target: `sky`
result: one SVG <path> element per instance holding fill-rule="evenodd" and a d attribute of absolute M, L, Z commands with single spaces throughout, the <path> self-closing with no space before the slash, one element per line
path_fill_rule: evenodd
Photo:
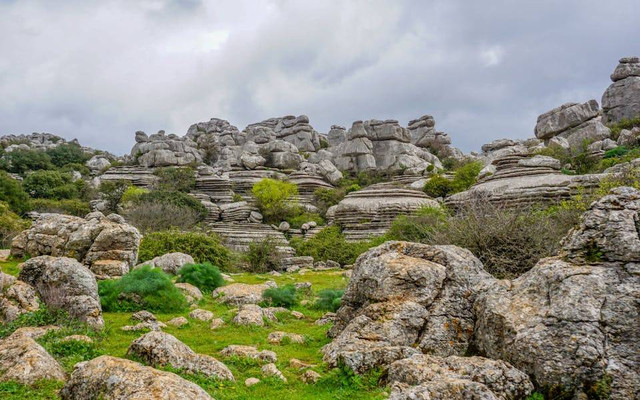
<path fill-rule="evenodd" d="M 405 127 L 409 120 L 428 114 L 436 119 L 436 129 L 448 133 L 457 147 L 469 152 L 496 138 L 532 138 L 537 115 L 568 101 L 600 100 L 620 57 L 640 55 L 640 8 L 637 0 L 484 0 L 413 0 L 262 0 L 203 1 L 197 0 L 0 0 L 0 135 L 39 132 L 48 132 L 117 154 L 129 153 L 137 130 L 154 133 L 161 129 L 183 136 L 191 124 L 214 117 L 226 119 L 242 130 L 246 125 L 272 117 L 306 114 L 317 131 L 326 133 L 333 124 L 349 127 L 354 120 L 396 119 Z"/>

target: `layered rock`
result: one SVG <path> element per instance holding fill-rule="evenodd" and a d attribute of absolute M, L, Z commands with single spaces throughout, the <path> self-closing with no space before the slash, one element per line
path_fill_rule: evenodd
<path fill-rule="evenodd" d="M 332 210 L 333 218 L 329 221 L 341 226 L 345 235 L 348 240 L 361 240 L 384 234 L 397 216 L 414 212 L 423 207 L 439 207 L 438 203 L 427 196 L 423 192 L 386 184 L 370 185 L 363 190 L 350 193 Z"/>
<path fill-rule="evenodd" d="M 224 364 L 212 357 L 207 355 L 195 353 L 193 350 L 173 336 L 162 332 L 157 331 L 148 333 L 133 341 L 128 350 L 128 355 L 134 355 L 148 364 L 155 367 L 161 367 L 170 366 L 192 374 L 201 374 L 210 378 L 214 378 L 220 380 L 234 380 L 233 374 Z"/>
<path fill-rule="evenodd" d="M 270 138 L 272 134 L 276 138 L 292 144 L 300 151 L 305 152 L 314 152 L 320 149 L 320 138 L 318 134 L 309 123 L 309 117 L 302 115 L 297 117 L 293 116 L 287 116 L 279 118 L 273 118 L 254 124 L 248 125 L 245 130 L 247 137 L 253 139 L 258 143 L 261 137 L 265 137 L 265 130 Z"/>
<path fill-rule="evenodd" d="M 213 400 L 210 396 L 200 387 L 172 373 L 157 370 L 132 361 L 109 356 L 101 356 L 90 361 L 77 364 L 75 369 L 68 381 L 60 392 L 61 400 L 117 400 L 121 399 L 136 400 L 180 400 L 186 398 L 196 400 Z"/>
<path fill-rule="evenodd" d="M 148 136 L 143 132 L 137 131 L 135 137 L 136 143 L 131 151 L 131 155 L 137 162 L 140 166 L 151 167 L 184 166 L 202 162 L 202 157 L 200 152 L 197 148 L 197 144 L 187 137 L 181 138 L 174 134 L 166 135 L 164 131 L 160 131 L 156 134 Z"/>
<path fill-rule="evenodd" d="M 93 328 L 100 329 L 104 326 L 96 279 L 90 270 L 74 259 L 63 257 L 39 256 L 25 262 L 19 276 L 20 280 L 34 287 L 42 301 L 51 309 L 61 309 L 69 313 L 70 317 L 86 323 Z"/>
<path fill-rule="evenodd" d="M 624 119 L 633 119 L 640 116 L 640 58 L 636 57 L 627 57 L 621 59 L 613 74 L 611 76 L 612 83 L 605 91 L 602 98 L 602 104 L 604 115 L 604 119 L 606 123 L 617 123 Z"/>
<path fill-rule="evenodd" d="M 137 166 L 120 166 L 118 167 L 111 167 L 101 175 L 99 177 L 100 182 L 110 182 L 125 181 L 137 187 L 152 188 L 159 178 L 153 174 L 153 169 Z"/>
<path fill-rule="evenodd" d="M 474 318 L 472 311 L 473 303 L 484 282 L 493 280 L 483 269 L 481 263 L 468 251 L 452 246 L 432 246 L 403 242 L 388 242 L 361 255 L 355 264 L 349 285 L 342 299 L 342 303 L 329 334 L 335 339 L 323 348 L 324 361 L 334 366 L 340 363 L 360 373 L 423 352 L 441 356 L 462 355 L 468 351 L 473 336 Z"/>
<path fill-rule="evenodd" d="M 586 143 L 593 142 L 602 140 L 611 136 L 611 132 L 601 121 L 599 114 L 599 107 L 596 100 L 590 100 L 582 104 L 576 103 L 568 103 L 547 112 L 539 116 L 537 122 L 535 129 L 535 134 L 537 138 L 544 140 L 548 140 L 558 136 L 564 138 L 568 141 L 570 148 L 579 149 Z"/>
<path fill-rule="evenodd" d="M 410 121 L 408 127 L 411 137 L 411 143 L 417 146 L 428 150 L 440 158 L 451 158 L 460 160 L 464 158 L 463 153 L 458 149 L 451 146 L 451 139 L 448 134 L 441 132 L 435 130 L 435 121 L 433 117 L 429 115 L 425 115 Z"/>
<path fill-rule="evenodd" d="M 58 257 L 71 257 L 84 264 L 99 278 L 117 277 L 126 274 L 136 262 L 141 236 L 136 228 L 126 223 L 123 218 L 116 214 L 112 214 L 106 217 L 100 212 L 89 213 L 85 218 L 59 214 L 41 214 L 28 230 L 22 232 L 13 239 L 11 250 L 11 254 L 17 257 L 47 255 Z"/>

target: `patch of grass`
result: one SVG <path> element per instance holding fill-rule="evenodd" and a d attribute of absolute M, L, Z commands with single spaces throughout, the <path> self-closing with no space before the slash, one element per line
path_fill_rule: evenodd
<path fill-rule="evenodd" d="M 264 299 L 263 306 L 272 307 L 279 307 L 290 308 L 297 304 L 296 289 L 294 285 L 290 284 L 282 287 L 270 288 L 264 291 L 263 296 Z"/>
<path fill-rule="evenodd" d="M 341 304 L 341 299 L 344 294 L 344 290 L 334 289 L 325 289 L 318 292 L 318 298 L 314 304 L 314 308 L 320 310 L 335 312 L 337 311 Z"/>
<path fill-rule="evenodd" d="M 0 262 L 0 271 L 7 274 L 17 277 L 21 270 L 18 266 L 26 260 L 19 259 L 15 259 L 11 258 L 6 261 L 4 261 Z"/>
<path fill-rule="evenodd" d="M 99 342 L 103 337 L 102 333 L 96 332 L 85 325 L 75 324 L 72 326 L 65 327 L 59 330 L 51 331 L 37 341 L 60 363 L 67 373 L 71 373 L 75 364 L 79 362 L 90 360 L 104 354 L 99 348 Z M 89 337 L 94 341 L 90 343 L 82 341 L 70 340 L 63 340 L 67 337 L 73 335 L 83 335 Z"/>
<path fill-rule="evenodd" d="M 49 380 L 41 380 L 30 386 L 20 384 L 20 383 L 12 381 L 6 382 L 0 382 L 0 397 L 4 400 L 22 400 L 26 399 L 35 400 L 48 400 L 58 398 L 57 392 L 64 386 L 64 382 Z"/>
<path fill-rule="evenodd" d="M 40 309 L 33 312 L 22 314 L 15 321 L 5 324 L 0 324 L 0 339 L 8 336 L 21 327 L 33 327 L 50 325 L 65 326 L 75 325 L 74 321 L 71 321 L 67 313 L 60 310 L 48 310 L 45 306 L 41 304 Z"/>
<path fill-rule="evenodd" d="M 197 263 L 202 263 L 208 262 L 223 270 L 230 265 L 230 255 L 229 250 L 224 247 L 216 235 L 197 232 L 182 232 L 175 230 L 168 230 L 170 231 L 155 232 L 145 235 L 141 242 L 139 250 L 139 262 L 144 262 L 158 256 L 173 252 L 180 252 L 191 255 Z"/>

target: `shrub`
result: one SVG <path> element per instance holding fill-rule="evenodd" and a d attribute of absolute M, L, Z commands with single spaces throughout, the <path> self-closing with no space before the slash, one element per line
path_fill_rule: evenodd
<path fill-rule="evenodd" d="M 434 198 L 445 197 L 454 192 L 454 185 L 452 180 L 448 179 L 441 175 L 434 175 L 424 184 L 423 191 L 429 196 Z"/>
<path fill-rule="evenodd" d="M 195 173 L 193 169 L 189 167 L 183 167 L 179 168 L 175 167 L 167 167 L 165 168 L 159 168 L 154 171 L 154 175 L 158 176 L 159 178 L 155 185 L 156 189 L 164 191 L 171 191 L 188 192 L 195 188 L 196 182 Z"/>
<path fill-rule="evenodd" d="M 624 146 L 618 146 L 605 152 L 603 158 L 608 159 L 606 158 L 621 157 L 628 153 L 630 151 Z"/>
<path fill-rule="evenodd" d="M 192 284 L 204 292 L 211 292 L 217 288 L 224 285 L 225 282 L 218 268 L 208 263 L 203 263 L 201 264 L 190 264 L 186 265 L 179 270 L 177 282 Z"/>
<path fill-rule="evenodd" d="M 160 269 L 145 266 L 135 269 L 117 280 L 99 281 L 99 294 L 103 310 L 108 312 L 123 311 L 129 312 L 143 310 L 168 313 L 184 311 L 187 307 L 187 301 L 180 291 L 172 282 L 169 276 Z"/>
<path fill-rule="evenodd" d="M 112 212 L 118 212 L 118 206 L 125 192 L 130 186 L 129 182 L 122 180 L 118 180 L 116 181 L 102 181 L 98 189 L 101 194 L 102 199 L 106 201 L 107 205 L 106 204 L 107 211 Z"/>
<path fill-rule="evenodd" d="M 324 220 L 319 214 L 315 213 L 311 213 L 305 212 L 301 209 L 297 215 L 287 216 L 286 220 L 292 228 L 298 229 L 304 224 L 312 221 L 317 223 L 317 225 L 324 225 Z"/>
<path fill-rule="evenodd" d="M 0 201 L 0 244 L 1 248 L 6 248 L 10 247 L 12 239 L 23 230 L 27 229 L 30 225 L 30 221 L 21 219 L 18 215 L 12 212 L 8 204 L 4 202 Z"/>
<path fill-rule="evenodd" d="M 145 235 L 141 242 L 139 250 L 139 258 L 140 262 L 147 261 L 158 256 L 173 252 L 180 252 L 191 255 L 197 263 L 204 263 L 208 262 L 224 270 L 230 264 L 230 256 L 229 252 L 220 242 L 217 236 L 196 232 L 182 232 L 171 230 L 170 231 L 156 232 Z"/>
<path fill-rule="evenodd" d="M 245 259 L 248 265 L 248 271 L 256 273 L 262 273 L 278 269 L 279 265 L 279 253 L 275 239 L 268 235 L 263 241 L 254 241 L 249 244 L 249 248 L 245 256 Z"/>
<path fill-rule="evenodd" d="M 71 180 L 71 175 L 52 170 L 39 170 L 28 174 L 23 181 L 23 186 L 26 192 L 31 196 L 35 198 L 64 199 L 69 199 L 78 197 L 79 193 L 79 184 L 74 184 Z"/>
<path fill-rule="evenodd" d="M 389 240 L 401 240 L 415 242 L 431 243 L 434 239 L 435 233 L 441 230 L 443 225 L 447 220 L 447 214 L 442 208 L 424 207 L 409 216 L 403 214 L 395 219 L 386 235 Z"/>
<path fill-rule="evenodd" d="M 208 214 L 208 210 L 199 200 L 194 197 L 182 192 L 175 192 L 169 191 L 155 190 L 150 192 L 140 195 L 139 200 L 140 203 L 151 203 L 176 206 L 176 207 L 188 209 L 194 212 L 198 216 L 198 220 L 204 219 Z"/>
<path fill-rule="evenodd" d="M 317 261 L 334 260 L 342 265 L 353 264 L 358 256 L 368 249 L 377 245 L 381 244 L 384 239 L 380 238 L 365 242 L 347 242 L 339 227 L 335 226 L 329 226 L 320 231 L 313 237 L 305 241 L 300 238 L 292 238 L 290 242 L 291 246 L 295 248 L 297 256 L 311 256 Z"/>
<path fill-rule="evenodd" d="M 80 173 L 84 176 L 88 175 L 90 172 L 89 168 L 87 167 L 83 164 L 74 163 L 70 163 L 65 165 L 61 168 L 60 169 L 61 172 L 71 173 L 74 171 L 76 171 Z"/>
<path fill-rule="evenodd" d="M 252 189 L 252 193 L 255 198 L 260 209 L 267 223 L 276 223 L 285 219 L 290 212 L 291 208 L 296 206 L 295 198 L 298 194 L 298 190 L 296 185 L 291 183 L 268 178 L 265 178 L 255 184 Z"/>
<path fill-rule="evenodd" d="M 58 167 L 62 167 L 68 164 L 80 164 L 82 165 L 91 157 L 85 153 L 79 145 L 71 143 L 65 143 L 46 150 L 46 153 L 50 158 L 52 164 Z"/>
<path fill-rule="evenodd" d="M 139 201 L 124 208 L 122 214 L 125 219 L 144 233 L 162 231 L 171 229 L 186 230 L 192 229 L 195 226 L 202 220 L 202 215 L 190 208 L 178 206 L 171 204 L 143 201 Z"/>
<path fill-rule="evenodd" d="M 32 199 L 30 202 L 30 206 L 32 210 L 42 213 L 59 213 L 83 217 L 90 212 L 90 207 L 88 202 L 77 199 L 64 199 L 60 200 L 48 199 Z"/>
<path fill-rule="evenodd" d="M 623 119 L 617 123 L 609 126 L 613 140 L 617 140 L 621 131 L 624 129 L 631 129 L 637 126 L 640 126 L 640 116 L 630 119 Z"/>
<path fill-rule="evenodd" d="M 143 195 L 149 193 L 149 189 L 141 188 L 134 186 L 128 186 L 123 193 L 120 200 L 121 203 L 133 203 L 139 201 Z"/>
<path fill-rule="evenodd" d="M 295 286 L 290 284 L 282 287 L 276 288 L 272 288 L 266 289 L 263 293 L 263 306 L 278 307 L 290 308 L 296 305 L 298 301 L 296 297 L 296 290 Z"/>
<path fill-rule="evenodd" d="M 0 171 L 0 201 L 6 202 L 13 211 L 19 214 L 23 214 L 29 210 L 28 202 L 29 198 L 28 194 L 23 189 L 21 182 L 12 178 L 4 171 Z"/>
<path fill-rule="evenodd" d="M 5 168 L 10 172 L 14 173 L 23 174 L 28 171 L 45 170 L 54 168 L 50 158 L 45 152 L 36 150 L 29 150 L 17 149 L 9 153 L 5 153 L 4 157 L 6 166 Z"/>
<path fill-rule="evenodd" d="M 465 164 L 456 169 L 454 173 L 453 183 L 455 192 L 460 192 L 469 189 L 472 185 L 476 183 L 478 174 L 482 170 L 483 164 L 478 161 L 473 161 Z"/>
<path fill-rule="evenodd" d="M 569 149 L 563 149 L 559 147 L 547 147 L 536 152 L 536 154 L 549 156 L 559 160 L 563 166 L 569 163 L 574 171 L 579 174 L 586 174 L 594 171 L 594 168 L 597 164 L 597 160 L 591 156 L 588 147 L 593 141 L 586 139 L 578 147 Z"/>
<path fill-rule="evenodd" d="M 323 188 L 319 188 L 314 191 L 314 202 L 315 206 L 319 209 L 320 215 L 326 215 L 327 210 L 332 206 L 337 204 L 346 196 L 347 192 L 345 188 L 335 188 L 331 189 Z"/>
<path fill-rule="evenodd" d="M 317 294 L 318 298 L 314 304 L 314 308 L 319 310 L 335 312 L 340 308 L 341 303 L 341 299 L 344 293 L 344 290 L 334 289 L 324 289 Z"/>

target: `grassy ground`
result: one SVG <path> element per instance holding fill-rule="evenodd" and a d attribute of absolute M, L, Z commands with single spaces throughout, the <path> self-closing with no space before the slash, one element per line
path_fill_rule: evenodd
<path fill-rule="evenodd" d="M 182 328 L 170 327 L 163 330 L 173 335 L 199 353 L 211 355 L 225 363 L 235 375 L 236 382 L 221 382 L 198 376 L 192 376 L 175 371 L 185 378 L 194 381 L 210 393 L 212 397 L 219 400 L 262 399 L 379 399 L 386 397 L 386 389 L 378 387 L 376 374 L 360 378 L 339 369 L 329 370 L 322 362 L 321 347 L 330 342 L 326 335 L 329 325 L 319 327 L 313 322 L 325 312 L 302 306 L 293 307 L 305 315 L 305 319 L 297 320 L 287 313 L 278 314 L 278 322 L 269 322 L 265 327 L 240 327 L 230 322 L 235 314 L 235 309 L 216 303 L 209 294 L 196 306 L 214 312 L 216 318 L 222 318 L 227 323 L 222 327 L 211 331 L 209 323 L 188 319 L 188 312 L 173 314 L 156 314 L 158 319 L 165 322 L 177 316 L 186 316 L 190 323 Z M 74 347 L 59 341 L 64 336 L 76 332 L 78 328 L 71 328 L 65 332 L 48 335 L 39 342 L 58 359 L 66 370 L 71 372 L 75 363 L 102 354 L 124 357 L 131 342 L 142 334 L 137 332 L 124 332 L 119 328 L 136 323 L 130 319 L 131 313 L 103 313 L 107 328 L 102 334 L 90 334 L 96 342 L 93 346 L 78 345 Z M 322 271 L 299 274 L 287 274 L 277 277 L 270 275 L 242 274 L 232 275 L 236 282 L 253 284 L 273 280 L 280 285 L 299 282 L 310 282 L 314 293 L 327 288 L 344 288 L 348 282 L 341 271 Z M 277 366 L 287 378 L 287 383 L 263 378 L 260 370 L 261 364 L 251 360 L 232 358 L 223 358 L 218 352 L 230 344 L 257 346 L 258 350 L 273 350 L 278 356 Z M 55 382 L 42 382 L 31 388 L 13 383 L 0 383 L 0 399 L 42 399 L 57 398 L 55 394 L 62 384 Z M 304 384 L 300 378 L 303 372 L 289 367 L 289 361 L 292 357 L 316 366 L 312 368 L 322 376 L 318 383 L 311 385 Z M 278 345 L 268 343 L 267 336 L 272 331 L 282 331 L 303 334 L 306 340 L 304 344 L 285 343 Z M 18 262 L 0 262 L 3 272 L 15 275 L 19 272 Z M 248 377 L 261 378 L 261 383 L 248 388 L 243 384 Z M 307 299 L 314 298 L 312 293 Z"/>

